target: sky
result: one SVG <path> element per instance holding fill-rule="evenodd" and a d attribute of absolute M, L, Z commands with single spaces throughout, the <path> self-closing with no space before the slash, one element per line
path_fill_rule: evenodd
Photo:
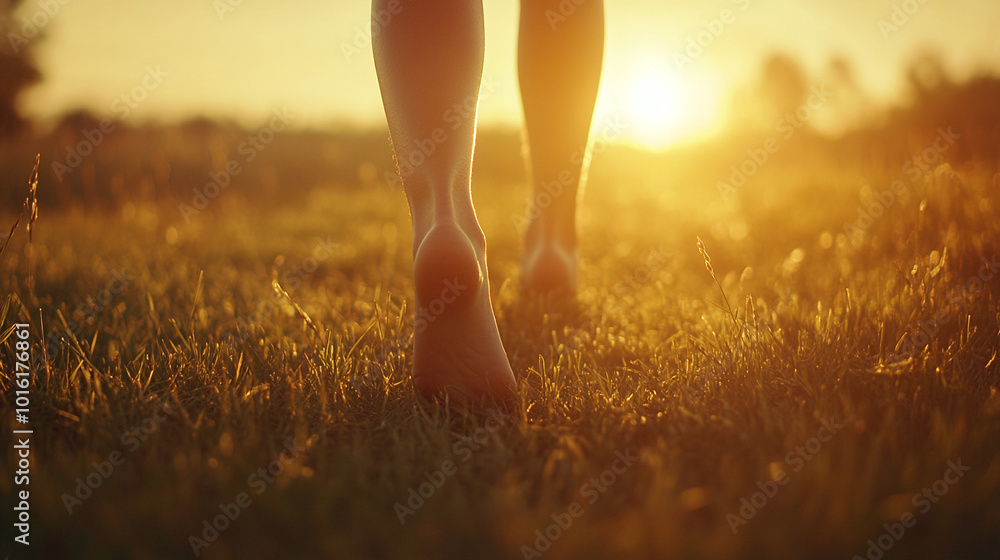
<path fill-rule="evenodd" d="M 136 2 L 132 0 L 59 0 L 59 11 L 52 16 L 43 13 L 40 0 L 26 0 L 11 27 L 18 33 L 22 17 L 44 23 L 45 39 L 32 39 L 45 79 L 22 99 L 26 113 L 44 120 L 74 108 L 86 108 L 100 114 L 122 116 L 122 101 L 128 104 L 127 118 L 137 121 L 181 119 L 197 115 L 234 118 L 250 125 L 263 121 L 275 108 L 288 107 L 298 127 L 325 128 L 336 125 L 385 126 L 368 35 L 369 2 L 362 0 L 287 0 L 280 3 L 261 0 L 173 0 L 169 2 Z M 596 124 L 623 112 L 627 119 L 657 125 L 650 144 L 697 136 L 717 125 L 719 112 L 734 88 L 755 78 L 764 55 L 781 49 L 796 56 L 816 80 L 832 54 L 848 58 L 862 88 L 880 103 L 891 103 L 903 88 L 903 67 L 920 49 L 936 49 L 957 78 L 981 69 L 1000 74 L 1000 0 L 838 0 L 718 0 L 712 1 L 606 0 L 607 26 L 605 65 Z M 480 101 L 480 123 L 519 126 L 520 112 L 515 63 L 518 8 L 517 0 L 484 0 L 487 47 L 484 74 L 497 84 L 495 92 Z M 676 59 L 725 9 L 731 12 L 717 37 L 703 34 L 703 51 L 681 67 Z M 149 87 L 137 101 L 128 95 L 145 81 Z"/>

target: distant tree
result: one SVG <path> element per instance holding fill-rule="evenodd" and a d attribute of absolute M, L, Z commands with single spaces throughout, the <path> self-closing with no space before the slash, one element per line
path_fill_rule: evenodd
<path fill-rule="evenodd" d="M 926 49 L 919 52 L 912 60 L 906 72 L 906 77 L 911 91 L 918 102 L 937 94 L 953 85 L 949 76 L 943 60 L 937 51 Z"/>
<path fill-rule="evenodd" d="M 749 131 L 773 131 L 777 121 L 787 114 L 792 113 L 805 101 L 808 94 L 808 85 L 806 73 L 794 58 L 782 53 L 773 53 L 764 60 L 755 83 L 735 93 L 731 102 L 732 124 L 738 129 Z"/>
<path fill-rule="evenodd" d="M 789 55 L 777 53 L 770 56 L 763 65 L 758 88 L 758 96 L 767 109 L 778 115 L 794 110 L 803 103 L 806 97 L 808 87 L 805 73 L 799 63 Z"/>
<path fill-rule="evenodd" d="M 0 32 L 2 36 L 0 43 L 0 138 L 12 136 L 23 132 L 27 127 L 28 122 L 18 111 L 17 103 L 21 93 L 28 87 L 40 80 L 41 76 L 32 55 L 31 40 L 42 33 L 28 21 L 28 32 L 32 37 L 25 37 L 25 20 L 15 19 L 14 14 L 22 0 L 0 0 Z"/>
<path fill-rule="evenodd" d="M 822 82 L 835 92 L 825 108 L 817 117 L 817 124 L 827 133 L 839 134 L 871 122 L 875 118 L 875 111 L 871 100 L 858 82 L 851 62 L 847 58 L 838 55 L 830 58 L 822 75 Z"/>

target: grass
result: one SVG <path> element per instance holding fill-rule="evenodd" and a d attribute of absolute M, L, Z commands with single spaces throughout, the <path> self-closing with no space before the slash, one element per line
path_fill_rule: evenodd
<path fill-rule="evenodd" d="M 872 199 L 856 196 L 859 176 L 878 193 L 901 175 L 897 160 L 862 169 L 821 157 L 797 167 L 789 154 L 765 168 L 729 203 L 717 197 L 711 170 L 701 178 L 649 179 L 661 171 L 653 157 L 638 167 L 599 162 L 584 210 L 583 264 L 578 304 L 522 300 L 517 293 L 518 239 L 510 214 L 523 211 L 524 185 L 477 177 L 477 203 L 490 244 L 491 280 L 500 330 L 521 388 L 521 402 L 499 424 L 484 412 L 431 405 L 416 398 L 408 375 L 413 328 L 408 221 L 401 195 L 380 187 L 317 189 L 295 203 L 263 206 L 233 190 L 185 226 L 171 203 L 129 202 L 114 210 L 41 210 L 33 234 L 35 302 L 27 290 L 26 238 L 16 236 L 2 256 L 1 397 L 5 410 L 13 410 L 13 322 L 30 322 L 37 362 L 32 386 L 31 549 L 3 542 L 16 558 L 194 558 L 189 539 L 244 492 L 251 501 L 201 553 L 202 558 L 581 558 L 853 558 L 909 511 L 917 522 L 893 543 L 885 558 L 995 558 L 1000 544 L 1000 363 L 1000 273 L 973 280 L 998 251 L 1000 198 L 995 162 L 928 169 L 857 238 L 842 231 Z M 970 467 L 926 512 L 912 498 L 944 477 L 951 461 Z M 13 503 L 13 435 L 5 428 L 0 438 L 8 454 L 0 484 L 4 504 Z M 85 500 L 65 506 L 81 480 L 110 465 L 114 469 Z M 419 508 L 410 494 L 444 481 Z M 301 448 L 287 464 L 279 462 L 289 437 Z M 270 465 L 281 473 L 270 483 L 257 471 Z M 4 506 L 0 519 L 9 528 L 12 510 Z"/>

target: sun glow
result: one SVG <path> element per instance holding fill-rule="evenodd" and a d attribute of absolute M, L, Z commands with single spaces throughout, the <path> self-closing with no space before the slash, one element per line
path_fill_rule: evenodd
<path fill-rule="evenodd" d="M 627 117 L 630 125 L 627 135 L 631 141 L 648 149 L 657 150 L 710 134 L 719 124 L 719 87 L 704 76 L 681 74 L 672 68 L 668 60 L 650 60 L 637 65 L 627 73 L 619 91 L 620 109 Z"/>

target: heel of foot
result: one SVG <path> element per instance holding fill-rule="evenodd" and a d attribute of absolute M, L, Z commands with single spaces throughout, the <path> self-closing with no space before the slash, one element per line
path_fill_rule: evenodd
<path fill-rule="evenodd" d="M 485 242 L 479 229 L 469 233 L 451 222 L 434 226 L 418 243 L 414 258 L 416 303 L 414 331 L 413 378 L 415 390 L 428 397 L 445 396 L 454 402 L 471 402 L 485 399 L 510 400 L 516 393 L 517 385 L 500 338 L 490 300 L 486 273 Z"/>
<path fill-rule="evenodd" d="M 553 246 L 545 246 L 538 249 L 526 258 L 524 264 L 522 283 L 526 291 L 538 293 L 571 292 L 575 290 L 576 263 L 575 257 L 564 252 Z"/>
<path fill-rule="evenodd" d="M 448 224 L 434 227 L 420 243 L 414 258 L 414 270 L 415 294 L 418 304 L 427 304 L 438 299 L 449 304 L 463 305 L 473 299 L 483 283 L 484 277 L 477 252 L 469 238 L 459 227 Z"/>

